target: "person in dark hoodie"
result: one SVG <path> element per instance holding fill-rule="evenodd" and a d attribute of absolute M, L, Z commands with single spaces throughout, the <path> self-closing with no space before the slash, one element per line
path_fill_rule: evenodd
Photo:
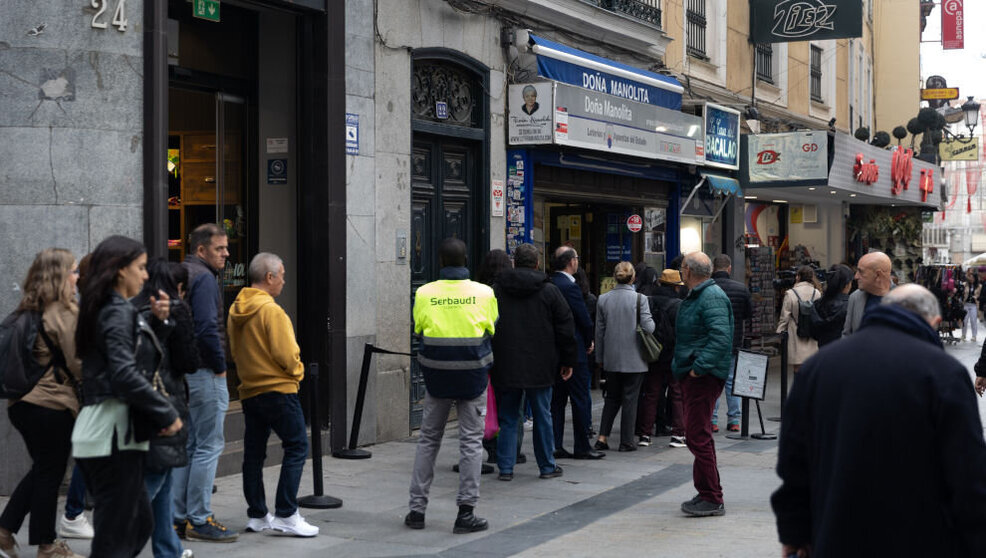
<path fill-rule="evenodd" d="M 552 387 L 559 376 L 565 381 L 577 381 L 571 377 L 578 358 L 572 314 L 562 294 L 539 268 L 538 250 L 532 244 L 521 244 L 514 252 L 515 268 L 503 271 L 494 287 L 499 313 L 498 333 L 493 339 L 494 366 L 491 371 L 491 380 L 497 396 L 499 427 L 497 462 L 500 480 L 512 480 L 516 454 L 510 450 L 516 447 L 517 422 L 521 414 L 522 396 L 530 400 L 533 416 L 533 446 L 541 478 L 553 478 L 563 474 L 553 458 L 554 446 L 553 425 L 550 410 Z"/>
<path fill-rule="evenodd" d="M 827 272 L 825 291 L 818 301 L 814 303 L 815 312 L 812 317 L 811 331 L 819 346 L 823 346 L 841 338 L 846 318 L 850 290 L 852 285 L 853 272 L 848 266 L 837 264 L 829 268 Z"/>
<path fill-rule="evenodd" d="M 783 483 L 771 498 L 783 554 L 815 558 L 868 556 L 986 556 L 986 475 L 986 447 L 976 398 L 965 366 L 944 351 L 936 329 L 942 318 L 936 297 L 925 288 L 910 283 L 887 293 L 879 304 L 867 312 L 857 333 L 823 349 L 804 363 L 786 401 L 776 470 Z M 930 448 L 916 451 L 914 440 L 930 441 Z"/>

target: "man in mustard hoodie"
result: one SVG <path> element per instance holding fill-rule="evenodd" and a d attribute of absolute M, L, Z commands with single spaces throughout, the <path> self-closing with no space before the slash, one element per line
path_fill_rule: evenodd
<path fill-rule="evenodd" d="M 227 327 L 231 353 L 236 364 L 240 382 L 239 391 L 245 422 L 243 476 L 244 495 L 248 505 L 247 531 L 260 532 L 269 529 L 300 537 L 314 537 L 320 532 L 298 513 L 297 494 L 308 449 L 304 418 L 298 395 L 299 383 L 305 374 L 291 320 L 274 299 L 279 296 L 285 283 L 285 269 L 281 259 L 272 253 L 259 253 L 252 260 L 249 267 L 250 287 L 242 289 L 230 309 Z M 268 439 L 272 429 L 281 440 L 284 453 L 276 494 L 274 515 L 270 514 L 266 505 L 263 481 L 263 469 Z"/>

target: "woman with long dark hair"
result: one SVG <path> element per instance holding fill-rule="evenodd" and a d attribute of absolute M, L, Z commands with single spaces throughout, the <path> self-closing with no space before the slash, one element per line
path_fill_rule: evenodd
<path fill-rule="evenodd" d="M 76 355 L 75 334 L 78 310 L 75 300 L 75 292 L 78 268 L 74 256 L 67 249 L 49 248 L 37 254 L 22 286 L 23 297 L 17 309 L 17 313 L 32 312 L 40 316 L 33 355 L 37 362 L 47 369 L 36 385 L 19 399 L 9 402 L 8 415 L 13 426 L 21 433 L 32 461 L 32 467 L 16 487 L 0 518 L 0 555 L 16 557 L 14 534 L 20 529 L 26 516 L 30 513 L 29 544 L 38 546 L 37 557 L 82 558 L 68 547 L 64 540 L 56 540 L 56 524 L 58 490 L 64 476 L 71 449 L 71 433 L 79 407 L 76 387 L 81 379 L 81 365 Z"/>
<path fill-rule="evenodd" d="M 841 264 L 836 264 L 829 268 L 826 275 L 826 288 L 820 299 L 814 305 L 818 319 L 812 320 L 812 332 L 821 347 L 841 338 L 847 314 L 848 302 L 854 273 L 849 267 Z"/>
<path fill-rule="evenodd" d="M 483 258 L 477 272 L 477 281 L 487 285 L 492 286 L 502 271 L 513 267 L 512 261 L 509 255 L 503 249 L 492 249 Z"/>
<path fill-rule="evenodd" d="M 138 241 L 122 236 L 111 236 L 100 243 L 93 253 L 88 275 L 82 290 L 76 345 L 82 360 L 83 386 L 82 408 L 72 433 L 73 453 L 83 472 L 94 501 L 94 531 L 90 554 L 101 557 L 130 557 L 138 554 L 151 534 L 153 521 L 144 481 L 144 460 L 152 433 L 171 437 L 181 430 L 182 422 L 176 409 L 164 394 L 164 388 L 151 380 L 162 360 L 158 347 L 170 332 L 170 298 L 162 290 L 148 299 L 152 321 L 145 320 L 129 300 L 140 292 L 147 277 L 145 248 Z"/>

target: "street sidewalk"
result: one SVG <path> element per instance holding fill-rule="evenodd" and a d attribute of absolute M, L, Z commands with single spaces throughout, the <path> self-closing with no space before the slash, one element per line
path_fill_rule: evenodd
<path fill-rule="evenodd" d="M 691 480 L 692 456 L 687 449 L 667 448 L 668 438 L 654 438 L 654 445 L 629 453 L 610 452 L 600 461 L 559 460 L 565 476 L 549 480 L 538 480 L 528 431 L 525 436 L 525 450 L 530 462 L 516 467 L 513 482 L 501 482 L 493 475 L 483 476 L 477 515 L 489 519 L 490 530 L 470 535 L 453 535 L 451 529 L 456 513 L 457 476 L 450 468 L 458 460 L 455 424 L 448 429 L 439 457 L 424 531 L 411 531 L 403 525 L 416 438 L 370 446 L 372 459 L 351 461 L 325 457 L 325 493 L 344 499 L 343 507 L 336 510 L 302 510 L 302 514 L 322 531 L 315 539 L 300 539 L 241 532 L 246 520 L 240 474 L 217 479 L 219 491 L 212 498 L 217 519 L 242 533 L 238 542 L 232 544 L 186 543 L 198 557 L 225 556 L 252 557 L 279 555 L 297 558 L 320 556 L 655 556 L 719 556 L 733 558 L 773 556 L 780 554 L 769 496 L 780 483 L 774 472 L 777 441 L 733 440 L 720 433 L 716 440 L 727 514 L 717 518 L 689 518 L 679 510 L 680 503 L 695 495 Z M 777 359 L 773 359 L 766 400 L 762 405 L 765 418 L 779 415 L 779 380 Z M 971 369 L 979 355 L 979 345 L 967 342 L 945 349 Z M 266 493 L 273 498 L 279 467 L 265 469 Z M 20 531 L 21 557 L 34 557 L 36 548 L 26 546 L 27 526 Z M 300 496 L 312 493 L 311 461 L 307 463 Z M 603 405 L 600 392 L 593 392 L 595 425 Z M 88 554 L 88 541 L 70 541 L 77 553 Z M 755 406 L 751 400 L 751 432 L 759 431 Z M 780 422 L 765 421 L 768 432 L 777 432 Z M 152 557 L 149 544 L 140 557 Z M 980 401 L 981 412 L 986 413 L 986 401 Z"/>

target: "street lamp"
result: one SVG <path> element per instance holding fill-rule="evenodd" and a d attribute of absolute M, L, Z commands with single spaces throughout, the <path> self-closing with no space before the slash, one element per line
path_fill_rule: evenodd
<path fill-rule="evenodd" d="M 968 100 L 961 106 L 961 109 L 964 113 L 965 123 L 970 132 L 970 138 L 979 120 L 980 104 L 974 101 L 974 96 L 968 96 Z"/>

